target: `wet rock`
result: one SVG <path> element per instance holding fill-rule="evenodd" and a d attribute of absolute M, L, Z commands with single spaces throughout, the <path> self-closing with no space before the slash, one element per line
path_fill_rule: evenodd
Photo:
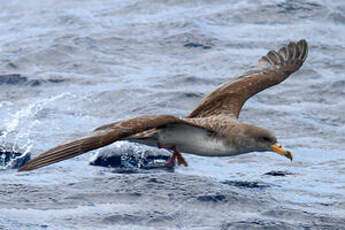
<path fill-rule="evenodd" d="M 184 47 L 189 48 L 198 48 L 207 49 L 211 49 L 212 47 L 208 45 L 204 45 L 199 43 L 189 42 L 191 43 L 186 43 L 184 46 Z"/>
<path fill-rule="evenodd" d="M 242 188 L 264 188 L 271 187 L 272 185 L 261 182 L 257 182 L 243 181 L 224 181 L 220 183 L 224 184 L 229 185 Z"/>
<path fill-rule="evenodd" d="M 285 171 L 271 171 L 266 173 L 263 175 L 276 176 L 283 176 L 292 175 L 292 173 Z"/>
<path fill-rule="evenodd" d="M 25 151 L 19 151 L 15 150 L 18 149 L 11 144 L 4 144 L 6 145 L 0 146 L 0 169 L 15 169 L 19 168 L 29 161 L 31 158 L 31 153 L 22 153 Z"/>

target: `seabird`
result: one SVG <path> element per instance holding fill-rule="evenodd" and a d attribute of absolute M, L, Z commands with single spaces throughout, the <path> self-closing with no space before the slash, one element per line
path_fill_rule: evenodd
<path fill-rule="evenodd" d="M 102 126 L 94 130 L 91 135 L 69 142 L 62 144 L 43 153 L 30 161 L 17 171 L 27 171 L 39 168 L 80 155 L 87 152 L 110 144 L 119 140 L 128 140 L 150 145 L 155 145 L 161 148 L 171 149 L 173 153 L 166 166 L 173 166 L 176 160 L 181 164 L 188 165 L 179 151 L 204 156 L 230 156 L 253 152 L 273 151 L 292 160 L 293 156 L 291 152 L 284 150 L 277 140 L 276 136 L 270 131 L 264 128 L 237 121 L 242 107 L 248 98 L 267 88 L 280 83 L 301 67 L 306 59 L 309 47 L 304 39 L 297 42 L 291 42 L 277 51 L 271 50 L 259 60 L 258 67 L 237 77 L 233 78 L 218 87 L 203 99 L 197 107 L 186 118 L 180 118 L 170 115 L 146 115 Z"/>

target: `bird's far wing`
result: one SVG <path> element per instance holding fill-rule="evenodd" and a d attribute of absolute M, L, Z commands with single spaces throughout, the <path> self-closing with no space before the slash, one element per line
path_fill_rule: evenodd
<path fill-rule="evenodd" d="M 280 83 L 284 80 L 291 74 L 299 69 L 306 59 L 308 51 L 308 46 L 306 40 L 301 40 L 296 43 L 292 42 L 276 51 L 272 50 L 260 59 L 258 69 L 250 71 L 217 87 L 216 89 L 203 99 L 200 103 L 187 118 L 204 117 L 215 115 L 224 114 L 234 117 L 232 118 L 238 118 L 242 107 L 247 99 L 259 92 L 267 88 Z"/>
<path fill-rule="evenodd" d="M 92 135 L 62 144 L 43 153 L 31 160 L 17 171 L 27 171 L 39 168 L 80 155 L 89 151 L 95 149 L 105 146 L 114 142 L 117 140 L 125 138 L 134 134 L 142 132 L 149 129 L 158 128 L 165 125 L 176 123 L 182 123 L 194 126 L 198 126 L 196 125 L 170 115 L 148 115 L 131 119 L 102 126 L 95 131 Z"/>

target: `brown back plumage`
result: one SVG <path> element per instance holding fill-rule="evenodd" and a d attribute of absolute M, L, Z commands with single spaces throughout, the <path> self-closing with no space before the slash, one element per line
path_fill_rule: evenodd
<path fill-rule="evenodd" d="M 277 51 L 271 50 L 259 60 L 259 68 L 248 72 L 223 84 L 218 87 L 201 101 L 199 105 L 189 114 L 188 118 L 205 117 L 222 114 L 226 114 L 234 118 L 238 118 L 242 107 L 247 99 L 259 92 L 274 85 L 278 84 L 287 78 L 292 73 L 298 70 L 302 65 L 307 57 L 308 49 L 307 43 L 304 39 L 296 43 L 290 42 L 287 47 L 283 47 Z"/>

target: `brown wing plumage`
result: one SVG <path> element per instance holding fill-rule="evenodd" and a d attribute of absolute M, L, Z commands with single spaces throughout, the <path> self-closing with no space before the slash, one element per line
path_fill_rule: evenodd
<path fill-rule="evenodd" d="M 220 86 L 202 100 L 201 102 L 187 118 L 204 117 L 215 115 L 224 114 L 234 117 L 232 118 L 238 118 L 242 107 L 247 99 L 259 92 L 267 88 L 280 83 L 284 80 L 291 74 L 299 69 L 306 59 L 308 51 L 308 46 L 306 40 L 301 40 L 296 43 L 291 41 L 287 46 L 283 47 L 277 51 L 271 50 L 259 60 L 259 69 L 251 71 L 241 76 L 231 80 Z"/>
<path fill-rule="evenodd" d="M 182 123 L 194 126 L 198 126 L 197 125 L 170 115 L 154 115 L 150 116 L 143 116 L 102 126 L 96 129 L 96 131 L 93 135 L 62 144 L 43 153 L 30 161 L 17 171 L 27 171 L 39 168 L 61 161 L 72 158 L 89 151 L 95 149 L 105 146 L 114 142 L 117 140 L 125 138 L 137 133 L 156 128 L 169 124 L 176 123 Z"/>

